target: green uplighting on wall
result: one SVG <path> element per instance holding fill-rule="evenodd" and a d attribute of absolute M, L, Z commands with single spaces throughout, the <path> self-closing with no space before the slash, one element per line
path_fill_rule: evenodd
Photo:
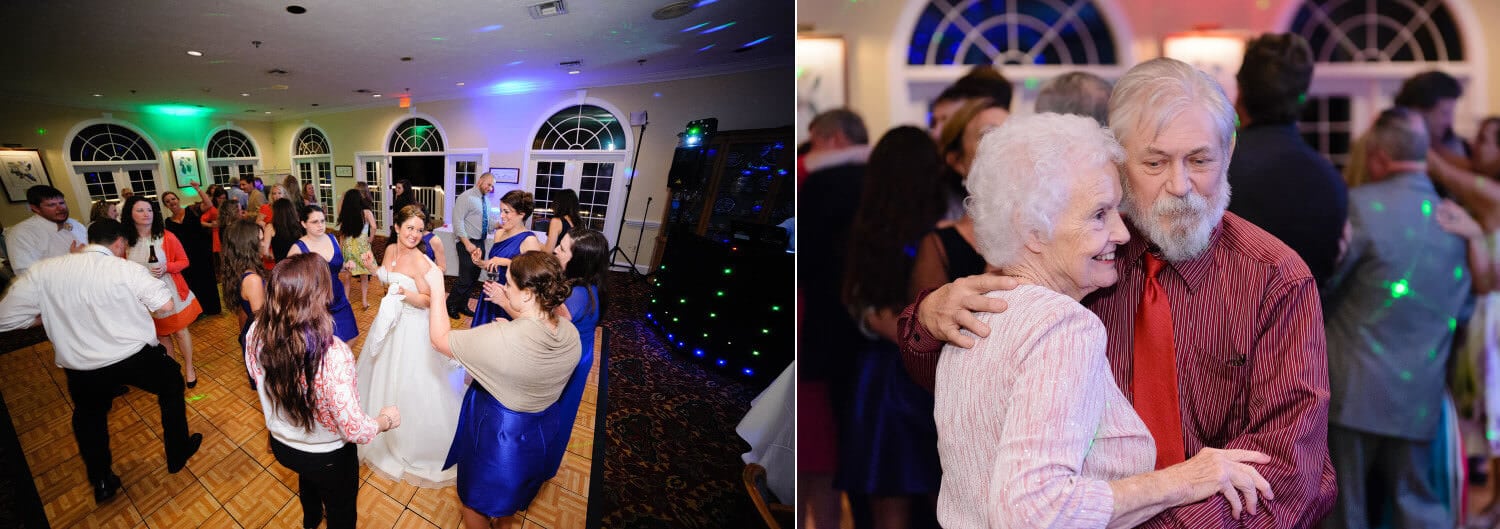
<path fill-rule="evenodd" d="M 1421 209 L 1424 217 L 1431 217 L 1433 210 L 1433 206 L 1431 200 L 1423 200 L 1421 205 Z"/>
<path fill-rule="evenodd" d="M 213 109 L 202 107 L 186 105 L 170 104 L 159 104 L 157 105 L 148 105 L 143 108 L 143 112 L 151 114 L 180 117 L 200 117 L 205 116 L 213 112 Z"/>
<path fill-rule="evenodd" d="M 1464 276 L 1463 267 L 1461 266 L 1456 266 L 1453 273 L 1455 280 L 1462 280 Z"/>
<path fill-rule="evenodd" d="M 38 128 L 37 130 L 37 134 L 40 135 L 45 135 L 47 131 L 47 129 L 43 128 Z"/>
<path fill-rule="evenodd" d="M 1448 326 L 1451 332 L 1456 330 L 1457 322 L 1456 318 L 1449 317 L 1448 322 Z"/>

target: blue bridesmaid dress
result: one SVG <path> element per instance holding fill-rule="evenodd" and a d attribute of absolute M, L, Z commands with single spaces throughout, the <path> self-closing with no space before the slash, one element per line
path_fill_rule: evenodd
<path fill-rule="evenodd" d="M 328 307 L 334 321 L 334 334 L 346 343 L 350 342 L 359 335 L 355 317 L 352 311 L 352 307 L 345 294 L 343 285 L 339 277 L 344 261 L 340 245 L 336 237 L 331 234 L 326 234 L 335 249 L 333 259 L 328 264 L 331 276 L 333 292 L 333 300 Z M 295 243 L 302 253 L 312 253 L 303 241 L 299 240 Z"/>
<path fill-rule="evenodd" d="M 582 355 L 558 401 L 539 412 L 523 413 L 508 409 L 496 399 L 477 381 L 472 383 L 464 398 L 457 431 L 443 468 L 459 465 L 456 478 L 457 491 L 463 504 L 487 516 L 504 517 L 527 508 L 544 483 L 556 475 L 565 453 L 593 361 L 594 332 L 599 320 L 597 292 L 593 287 L 575 287 L 566 303 L 581 337 Z M 588 310 L 589 294 L 595 295 L 595 308 Z"/>
<path fill-rule="evenodd" d="M 505 311 L 496 304 L 489 301 L 481 288 L 481 291 L 471 324 L 471 328 L 489 323 L 497 318 L 512 319 Z M 534 233 L 528 230 L 494 244 L 488 254 L 488 258 L 498 257 L 512 259 L 519 255 L 522 243 L 529 237 L 535 237 Z M 505 276 L 507 267 L 498 267 L 496 281 L 503 285 L 507 282 Z"/>

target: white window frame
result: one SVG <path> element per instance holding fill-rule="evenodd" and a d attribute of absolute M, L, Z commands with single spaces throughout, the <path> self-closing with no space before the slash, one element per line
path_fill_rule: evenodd
<path fill-rule="evenodd" d="M 911 65 L 907 63 L 907 53 L 918 17 L 929 4 L 931 0 L 907 0 L 896 23 L 897 35 L 889 43 L 887 60 L 894 75 L 888 76 L 892 123 L 927 125 L 928 106 L 943 90 L 968 72 L 973 65 Z M 1138 61 L 1132 25 L 1117 0 L 1091 0 L 1102 15 L 1113 35 L 1117 65 L 1000 65 L 1004 75 L 1014 86 L 1011 112 L 1016 115 L 1032 114 L 1038 88 L 1051 78 L 1074 71 L 1084 71 L 1112 81 L 1119 78 Z M 1040 81 L 1031 85 L 1019 81 L 1032 79 Z"/>
<path fill-rule="evenodd" d="M 1381 110 L 1390 107 L 1403 81 L 1419 73 L 1437 70 L 1453 75 L 1464 87 L 1464 96 L 1457 101 L 1454 118 L 1454 131 L 1462 136 L 1472 138 L 1481 119 L 1488 114 L 1487 69 L 1488 62 L 1482 25 L 1469 0 L 1438 0 L 1447 8 L 1459 30 L 1465 61 L 1453 61 L 1354 63 L 1316 63 L 1309 94 L 1321 96 L 1348 96 L 1351 100 L 1350 124 L 1355 139 L 1371 126 Z M 1272 31 L 1290 32 L 1296 14 L 1303 4 L 1301 0 L 1284 2 L 1272 25 Z"/>
<path fill-rule="evenodd" d="M 546 108 L 533 123 L 525 140 L 529 145 L 550 117 L 564 109 L 579 105 L 592 105 L 602 108 L 611 113 L 624 129 L 626 146 L 623 150 L 597 151 L 575 150 L 525 150 L 523 157 L 521 188 L 535 194 L 535 162 L 542 161 L 578 162 L 580 167 L 582 162 L 608 162 L 617 164 L 609 192 L 604 233 L 612 248 L 616 243 L 615 235 L 626 214 L 623 210 L 626 185 L 633 176 L 634 168 L 629 165 L 636 147 L 637 137 L 630 123 L 628 114 L 607 100 L 588 96 L 586 90 L 581 90 L 573 97 L 561 100 Z M 570 183 L 565 176 L 565 186 L 578 191 L 578 180 Z"/>
<path fill-rule="evenodd" d="M 132 123 L 114 118 L 111 113 L 106 113 L 100 118 L 79 121 L 64 137 L 61 148 L 68 174 L 68 181 L 72 188 L 71 196 L 80 197 L 86 205 L 91 205 L 95 199 L 89 192 L 83 174 L 89 172 L 111 172 L 114 176 L 117 190 L 130 187 L 129 170 L 151 169 L 154 183 L 158 194 L 177 188 L 167 186 L 163 176 L 170 168 L 167 164 L 168 159 L 153 138 L 142 129 Z M 125 128 L 139 135 L 156 156 L 157 160 L 127 161 L 76 161 L 72 159 L 71 145 L 78 134 L 88 127 L 99 124 L 107 124 Z"/>
<path fill-rule="evenodd" d="M 260 157 L 264 152 L 258 142 L 250 132 L 229 121 L 208 131 L 202 142 L 205 163 L 204 180 L 203 184 L 205 188 L 212 183 L 217 183 L 211 181 L 214 167 L 230 167 L 231 184 L 244 174 L 240 169 L 241 165 L 252 165 L 251 177 L 258 174 L 262 167 Z M 213 138 L 220 132 L 226 130 L 232 130 L 246 136 L 257 156 L 251 157 L 211 158 L 207 157 Z"/>

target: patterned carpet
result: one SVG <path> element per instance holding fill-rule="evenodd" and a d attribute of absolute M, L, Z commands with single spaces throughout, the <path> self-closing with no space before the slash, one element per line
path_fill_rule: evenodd
<path fill-rule="evenodd" d="M 606 426 L 608 440 L 604 455 L 604 493 L 594 497 L 603 513 L 601 528 L 757 528 L 763 525 L 741 482 L 744 464 L 740 456 L 750 448 L 733 430 L 758 392 L 754 389 L 706 370 L 670 352 L 657 332 L 641 317 L 651 290 L 643 281 L 633 281 L 624 273 L 612 273 L 609 284 L 612 304 L 605 324 L 612 336 Z"/>

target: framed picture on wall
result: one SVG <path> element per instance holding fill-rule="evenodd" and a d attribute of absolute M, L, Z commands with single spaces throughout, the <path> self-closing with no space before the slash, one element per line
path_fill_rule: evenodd
<path fill-rule="evenodd" d="M 495 168 L 491 167 L 489 172 L 493 175 L 497 184 L 520 184 L 520 172 L 519 168 Z"/>
<path fill-rule="evenodd" d="M 334 170 L 335 176 L 340 177 L 353 177 L 354 175 L 353 165 L 335 165 Z"/>
<path fill-rule="evenodd" d="M 188 187 L 190 182 L 203 182 L 199 169 L 198 152 L 194 149 L 176 149 L 169 152 L 176 177 L 176 183 L 178 187 Z"/>
<path fill-rule="evenodd" d="M 0 153 L 0 176 L 10 202 L 26 202 L 26 191 L 31 187 L 38 185 L 51 185 L 50 179 L 45 169 L 39 150 L 35 149 L 2 149 Z"/>
<path fill-rule="evenodd" d="M 796 38 L 795 74 L 797 121 L 796 136 L 799 143 L 805 140 L 804 136 L 812 117 L 822 112 L 846 106 L 848 99 L 846 51 L 846 42 L 841 36 L 825 36 L 801 35 Z"/>

